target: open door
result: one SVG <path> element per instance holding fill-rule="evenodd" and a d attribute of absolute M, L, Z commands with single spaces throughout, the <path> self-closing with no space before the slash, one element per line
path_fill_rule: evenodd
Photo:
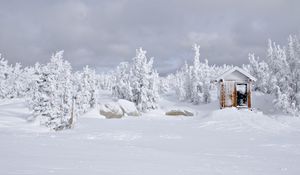
<path fill-rule="evenodd" d="M 237 107 L 247 107 L 248 105 L 248 99 L 247 88 L 247 84 L 245 83 L 237 83 L 236 86 L 236 94 L 237 92 L 236 97 Z"/>

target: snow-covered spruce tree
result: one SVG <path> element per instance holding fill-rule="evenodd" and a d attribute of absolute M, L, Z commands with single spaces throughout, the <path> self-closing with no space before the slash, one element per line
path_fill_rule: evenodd
<path fill-rule="evenodd" d="M 115 99 L 125 99 L 131 101 L 133 101 L 133 97 L 131 83 L 131 79 L 130 81 L 131 75 L 131 68 L 127 62 L 121 62 L 114 72 L 115 77 L 114 84 L 112 88 L 112 94 Z"/>
<path fill-rule="evenodd" d="M 211 99 L 210 92 L 211 88 L 211 84 L 210 81 L 213 76 L 216 76 L 212 73 L 214 73 L 214 67 L 209 67 L 207 59 L 203 62 L 200 61 L 200 46 L 196 44 L 195 44 L 193 48 L 195 52 L 195 58 L 194 56 L 193 66 L 189 66 L 186 62 L 183 68 L 181 68 L 181 70 L 176 73 L 176 92 L 179 99 L 180 100 L 188 100 L 195 104 L 204 103 L 209 103 Z"/>
<path fill-rule="evenodd" d="M 177 71 L 175 75 L 175 83 L 174 87 L 177 97 L 180 101 L 184 101 L 186 98 L 186 92 L 184 88 L 184 82 L 185 82 L 183 78 L 184 76 L 183 77 L 183 72 L 181 71 Z"/>
<path fill-rule="evenodd" d="M 88 94 L 88 100 L 89 108 L 94 108 L 97 102 L 98 90 L 96 84 L 96 74 L 94 69 L 91 69 L 87 66 L 86 65 L 83 69 L 83 77 L 84 85 Z"/>
<path fill-rule="evenodd" d="M 96 79 L 96 75 L 95 70 L 91 69 L 87 66 L 84 66 L 83 71 L 77 72 L 75 73 L 72 80 L 73 84 L 73 93 L 76 100 L 76 109 L 80 115 L 86 112 L 91 108 L 93 108 L 96 106 L 98 95 L 98 91 Z"/>
<path fill-rule="evenodd" d="M 266 93 L 271 93 L 271 88 L 269 84 L 270 80 L 270 72 L 268 64 L 264 61 L 259 61 L 261 60 L 257 57 L 256 59 L 254 54 L 249 54 L 249 61 L 250 65 L 246 66 L 244 66 L 244 70 L 245 69 L 252 75 L 257 78 L 257 80 L 254 85 L 254 90 L 260 91 Z"/>
<path fill-rule="evenodd" d="M 190 66 L 189 66 L 186 61 L 184 65 L 179 71 L 176 72 L 175 77 L 176 82 L 175 87 L 175 91 L 179 100 L 182 101 L 187 100 L 191 101 L 191 95 L 192 97 L 191 91 L 192 93 L 191 76 L 192 78 L 191 70 L 192 70 Z"/>
<path fill-rule="evenodd" d="M 215 75 L 211 74 L 213 73 L 211 68 L 208 64 L 208 60 L 206 59 L 205 58 L 204 63 L 201 64 L 202 85 L 203 85 L 202 98 L 202 102 L 205 103 L 210 103 L 211 101 L 211 96 L 210 92 L 211 88 L 211 79 L 214 78 Z"/>
<path fill-rule="evenodd" d="M 175 74 L 171 73 L 172 74 L 167 75 L 166 80 L 168 82 L 165 82 L 169 85 L 165 85 L 168 87 L 168 91 L 171 91 L 175 89 L 176 85 L 176 78 Z"/>
<path fill-rule="evenodd" d="M 57 83 L 56 85 L 58 93 L 58 98 L 60 99 L 59 108 L 62 113 L 62 122 L 60 126 L 56 128 L 58 129 L 62 129 L 65 127 L 67 128 L 72 127 L 74 116 L 74 107 L 72 104 L 74 99 L 72 82 L 71 80 L 72 76 L 71 72 L 72 70 L 71 66 L 69 62 L 65 60 L 63 60 L 63 51 L 59 51 L 52 57 L 50 63 L 49 62 L 47 66 L 57 77 Z"/>
<path fill-rule="evenodd" d="M 157 103 L 158 97 L 158 93 L 156 85 L 158 85 L 156 83 L 158 76 L 157 72 L 153 69 L 153 58 L 149 59 L 146 56 L 146 51 L 141 48 L 139 48 L 136 52 L 136 57 L 133 58 L 133 61 L 130 73 L 131 73 L 130 79 L 131 83 L 133 97 L 132 100 L 140 111 L 146 111 L 150 109 L 154 109 L 157 108 L 156 101 Z"/>
<path fill-rule="evenodd" d="M 158 82 L 159 80 L 158 87 L 159 94 L 165 94 L 169 92 L 170 88 L 170 76 L 166 76 L 168 77 L 159 77 Z"/>
<path fill-rule="evenodd" d="M 288 113 L 293 115 L 297 115 L 298 109 L 296 109 L 296 105 L 295 103 L 291 103 L 288 94 L 291 92 L 291 90 L 290 88 L 286 90 L 289 92 L 289 93 L 283 92 L 282 91 L 278 86 L 275 86 L 275 95 L 276 99 L 273 102 L 276 108 L 281 109 L 282 109 L 283 112 Z"/>
<path fill-rule="evenodd" d="M 35 90 L 32 95 L 32 108 L 35 116 L 40 118 L 41 124 L 50 128 L 54 130 L 59 130 L 72 127 L 74 120 L 74 111 L 72 90 L 71 75 L 71 67 L 69 63 L 63 59 L 63 50 L 53 55 L 50 62 L 44 66 L 38 67 L 36 72 L 35 72 L 37 79 L 34 84 Z"/>
<path fill-rule="evenodd" d="M 292 91 L 292 95 L 291 97 L 292 103 L 292 107 L 295 106 L 296 106 L 297 110 L 300 111 L 300 43 L 298 37 L 294 35 L 295 36 L 290 35 L 288 39 L 287 56 L 287 61 L 289 65 L 290 69 L 290 87 Z"/>
<path fill-rule="evenodd" d="M 43 88 L 39 85 L 42 83 L 41 77 L 42 79 L 42 65 L 38 64 L 40 63 L 35 63 L 34 67 L 30 68 L 29 68 L 31 72 L 32 70 L 31 78 L 28 83 L 28 87 L 30 87 L 27 95 L 28 97 L 26 101 L 29 108 L 29 109 L 33 111 L 33 115 L 28 118 L 27 119 L 27 120 L 32 121 L 34 120 L 40 115 L 41 111 L 41 107 L 39 103 L 40 103 L 41 97 L 41 88 Z"/>
<path fill-rule="evenodd" d="M 96 84 L 98 89 L 105 90 L 112 90 L 112 86 L 113 86 L 115 80 L 113 79 L 116 78 L 112 75 L 115 73 L 111 72 L 107 72 L 109 73 L 105 73 L 97 74 L 96 77 Z"/>
<path fill-rule="evenodd" d="M 36 70 L 35 74 L 37 78 L 35 82 L 34 83 L 34 90 L 31 99 L 30 104 L 33 111 L 33 116 L 35 116 L 31 119 L 39 118 L 41 124 L 54 129 L 56 126 L 60 121 L 60 116 L 57 116 L 57 113 L 59 113 L 56 95 L 56 85 L 55 87 L 56 82 L 55 77 L 48 68 L 47 66 L 43 66 L 38 68 L 38 70 Z"/>
<path fill-rule="evenodd" d="M 157 108 L 157 101 L 159 97 L 158 92 L 158 74 L 153 68 L 153 59 L 148 59 L 146 55 L 146 51 L 141 48 L 136 50 L 136 55 L 133 59 L 131 64 L 125 63 L 121 63 L 118 67 L 115 73 L 116 79 L 115 84 L 112 89 L 114 98 L 125 99 L 134 102 L 138 109 L 139 110 L 144 112 L 148 110 Z"/>
<path fill-rule="evenodd" d="M 266 62 L 262 61 L 260 62 L 252 57 L 250 60 L 250 64 L 249 68 L 252 72 L 258 79 L 258 84 L 259 90 L 269 93 L 275 94 L 275 99 L 273 102 L 276 107 L 287 113 L 295 115 L 299 115 L 300 107 L 299 83 L 300 81 L 300 46 L 298 38 L 295 36 L 289 36 L 288 40 L 288 44 L 287 48 L 277 45 L 270 40 L 269 39 L 267 53 Z"/>
<path fill-rule="evenodd" d="M 271 44 L 271 40 L 269 44 L 269 45 L 267 61 L 271 70 L 271 77 L 272 75 L 271 80 L 274 79 L 274 80 L 270 82 L 273 86 L 276 85 L 280 87 L 282 89 L 287 89 L 289 86 L 289 82 L 291 82 L 292 81 L 290 75 L 290 69 L 287 59 L 285 47 L 282 47 L 278 45 L 276 45 L 276 43 Z"/>
<path fill-rule="evenodd" d="M 16 65 L 9 65 L 7 61 L 3 58 L 2 58 L 0 53 L 0 98 L 16 98 L 23 97 L 27 96 L 29 90 L 29 86 L 28 86 L 31 79 L 32 73 L 29 68 L 23 68 L 21 64 L 19 63 L 14 64 Z"/>
<path fill-rule="evenodd" d="M 26 71 L 29 69 L 23 69 L 20 63 L 16 63 L 15 65 L 11 67 L 12 69 L 12 71 L 8 77 L 7 82 L 8 87 L 9 87 L 8 91 L 7 98 L 15 98 L 22 97 L 26 96 L 26 94 L 28 90 L 28 80 L 30 80 L 31 75 L 29 74 L 31 73 Z"/>
<path fill-rule="evenodd" d="M 11 65 L 8 65 L 8 61 L 2 57 L 0 53 L 0 98 L 7 98 L 9 93 L 10 88 L 9 85 L 9 77 L 10 77 L 12 73 L 12 69 Z"/>
<path fill-rule="evenodd" d="M 20 81 L 22 85 L 21 91 L 20 94 L 21 97 L 25 97 L 26 99 L 30 98 L 30 94 L 31 90 L 32 87 L 30 85 L 33 80 L 34 72 L 34 68 L 32 67 L 24 67 L 23 72 L 22 70 L 22 74 L 19 79 L 20 79 Z"/>
<path fill-rule="evenodd" d="M 292 111 L 296 105 L 295 96 L 296 92 L 292 89 L 291 84 L 294 80 L 293 81 L 292 76 L 293 72 L 291 72 L 290 65 L 287 60 L 287 57 L 285 48 L 275 44 L 276 43 L 271 44 L 271 41 L 269 41 L 269 45 L 267 61 L 269 65 L 271 72 L 271 79 L 269 83 L 275 88 L 271 89 L 276 94 L 276 99 L 274 100 L 275 106 L 276 106 L 280 109 L 281 109 L 285 112 L 291 113 L 291 109 Z"/>
<path fill-rule="evenodd" d="M 193 64 L 191 71 L 191 100 L 194 104 L 198 104 L 203 100 L 202 97 L 203 89 L 203 85 L 201 80 L 202 76 L 200 70 L 202 66 L 200 64 L 200 45 L 195 44 L 193 48 L 195 52 L 195 54 Z"/>
<path fill-rule="evenodd" d="M 80 71 L 76 71 L 78 72 L 73 73 L 72 80 L 73 87 L 72 89 L 74 100 L 74 104 L 71 104 L 75 106 L 75 110 L 77 111 L 74 113 L 79 115 L 84 113 L 87 111 L 88 107 L 87 101 L 84 95 L 85 91 L 85 90 L 82 83 L 82 72 Z M 76 118 L 79 116 L 75 115 L 74 118 Z"/>

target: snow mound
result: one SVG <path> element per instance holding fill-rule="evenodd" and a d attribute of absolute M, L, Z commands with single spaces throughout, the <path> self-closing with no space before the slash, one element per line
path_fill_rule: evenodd
<path fill-rule="evenodd" d="M 140 114 L 136 107 L 134 103 L 127 100 L 121 99 L 119 99 L 118 102 L 119 106 L 120 106 L 124 113 L 125 114 L 131 116 L 139 116 Z"/>
<path fill-rule="evenodd" d="M 251 132 L 255 131 L 268 132 L 278 132 L 286 130 L 291 129 L 291 127 L 275 119 L 263 114 L 262 112 L 254 111 L 252 111 L 248 109 L 226 108 L 225 109 L 213 111 L 205 120 L 209 120 L 201 127 L 211 126 L 211 125 L 215 126 L 212 128 L 221 130 L 230 130 L 240 132 L 247 131 Z"/>

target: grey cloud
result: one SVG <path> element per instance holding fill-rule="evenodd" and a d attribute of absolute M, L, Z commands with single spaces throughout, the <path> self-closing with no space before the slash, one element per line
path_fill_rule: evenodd
<path fill-rule="evenodd" d="M 227 1 L 217 0 L 204 1 L 200 0 L 174 0 L 168 1 L 154 0 L 150 1 L 140 0 L 106 0 L 102 1 L 90 0 L 65 1 L 57 0 L 42 1 L 32 0 L 24 1 L 0 0 L 0 51 L 11 63 L 18 62 L 29 65 L 37 61 L 42 62 L 48 61 L 52 52 L 63 49 L 65 53 L 65 58 L 69 60 L 76 69 L 88 64 L 100 71 L 112 69 L 121 61 L 129 61 L 135 54 L 135 49 L 141 46 L 148 51 L 148 55 L 155 58 L 155 67 L 162 73 L 173 71 L 183 64 L 184 60 L 192 61 L 193 55 L 192 46 L 195 41 L 201 45 L 201 57 L 208 59 L 211 64 L 230 64 L 239 65 L 247 62 L 247 56 L 249 52 L 254 52 L 263 58 L 267 39 L 271 38 L 281 44 L 285 44 L 288 34 L 293 33 L 298 34 L 300 29 L 300 11 L 296 8 L 300 6 L 300 1 L 294 0 L 270 0 L 262 1 L 258 0 L 248 1 L 231 0 Z"/>

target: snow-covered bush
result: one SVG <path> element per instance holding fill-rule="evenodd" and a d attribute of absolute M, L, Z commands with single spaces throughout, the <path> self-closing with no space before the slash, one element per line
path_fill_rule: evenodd
<path fill-rule="evenodd" d="M 139 110 L 144 112 L 148 110 L 157 108 L 157 101 L 159 97 L 158 94 L 158 73 L 153 68 L 153 58 L 149 59 L 147 58 L 146 53 L 141 47 L 140 49 L 136 50 L 136 56 L 132 59 L 132 63 L 128 64 L 129 63 L 121 63 L 117 68 L 115 72 L 115 83 L 112 89 L 113 97 L 120 99 L 125 99 L 134 102 L 138 109 Z"/>

